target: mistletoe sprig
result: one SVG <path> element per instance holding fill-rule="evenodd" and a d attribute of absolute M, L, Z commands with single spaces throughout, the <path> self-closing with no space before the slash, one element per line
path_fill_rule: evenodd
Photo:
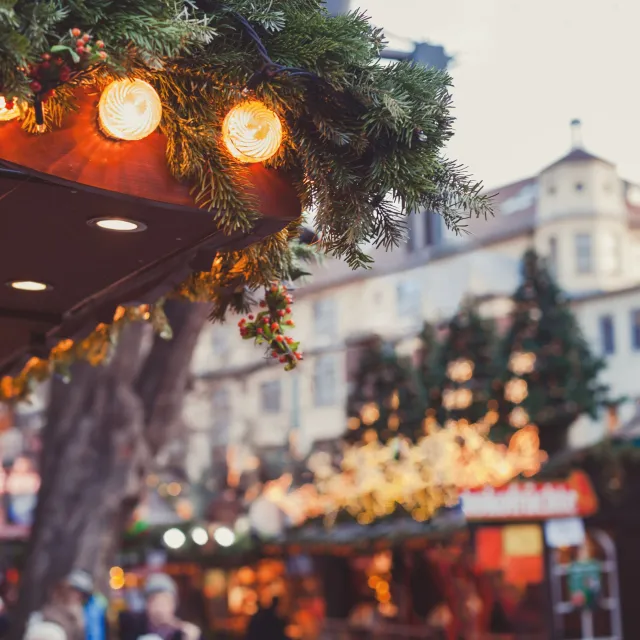
<path fill-rule="evenodd" d="M 274 284 L 266 291 L 264 299 L 260 301 L 260 307 L 264 309 L 255 316 L 251 314 L 246 318 L 242 318 L 238 323 L 240 334 L 244 340 L 253 339 L 257 345 L 266 344 L 272 358 L 277 359 L 280 363 L 285 364 L 285 370 L 290 371 L 296 367 L 298 361 L 303 359 L 302 353 L 298 351 L 299 343 L 289 336 L 285 335 L 286 328 L 294 327 L 295 323 L 291 318 L 293 299 L 285 286 L 280 284 Z"/>

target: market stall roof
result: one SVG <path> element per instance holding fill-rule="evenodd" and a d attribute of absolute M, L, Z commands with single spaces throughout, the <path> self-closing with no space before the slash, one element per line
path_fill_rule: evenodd
<path fill-rule="evenodd" d="M 421 523 L 407 515 L 392 517 L 365 526 L 355 522 L 347 523 L 338 523 L 333 526 L 326 526 L 321 523 L 307 523 L 295 529 L 288 529 L 279 538 L 268 541 L 272 545 L 291 545 L 305 547 L 314 547 L 328 545 L 364 546 L 381 542 L 391 543 L 409 539 L 449 535 L 454 531 L 466 528 L 467 521 L 459 505 L 458 507 L 442 509 L 433 519 Z"/>
<path fill-rule="evenodd" d="M 96 101 L 88 95 L 81 99 L 78 111 L 65 119 L 64 127 L 41 136 L 27 134 L 16 120 L 0 124 L 0 371 L 21 367 L 31 355 L 44 356 L 60 338 L 75 337 L 91 331 L 97 323 L 110 321 L 118 304 L 151 303 L 194 271 L 208 271 L 216 253 L 222 249 L 240 249 L 275 232 L 300 215 L 300 202 L 292 186 L 281 175 L 260 165 L 251 165 L 251 187 L 263 216 L 250 232 L 225 235 L 215 225 L 212 213 L 196 207 L 188 185 L 178 182 L 169 172 L 165 155 L 166 139 L 159 132 L 137 142 L 115 142 L 101 135 L 95 122 L 95 109 L 82 107 L 82 102 Z M 115 232 L 94 225 L 100 218 L 123 218 L 138 223 L 137 232 Z M 31 281 L 48 285 L 43 291 L 18 290 L 9 285 L 17 281 Z"/>

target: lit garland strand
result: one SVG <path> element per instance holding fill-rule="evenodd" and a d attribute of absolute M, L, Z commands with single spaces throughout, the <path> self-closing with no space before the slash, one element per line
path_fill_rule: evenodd
<path fill-rule="evenodd" d="M 65 380 L 69 379 L 71 366 L 78 361 L 86 361 L 93 366 L 104 364 L 112 353 L 120 333 L 124 326 L 132 322 L 143 322 L 151 324 L 158 335 L 167 340 L 173 336 L 161 302 L 154 305 L 143 305 L 135 307 L 118 307 L 111 324 L 99 324 L 91 334 L 79 342 L 68 339 L 60 341 L 51 351 L 47 359 L 32 357 L 17 376 L 5 376 L 0 379 L 0 401 L 13 402 L 24 400 L 32 393 L 36 385 L 46 380 L 52 375 L 62 376 Z"/>

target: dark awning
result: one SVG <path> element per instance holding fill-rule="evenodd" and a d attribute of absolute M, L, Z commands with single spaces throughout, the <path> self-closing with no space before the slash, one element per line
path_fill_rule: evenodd
<path fill-rule="evenodd" d="M 276 172 L 259 165 L 251 166 L 252 188 L 264 216 L 249 233 L 223 234 L 214 223 L 212 214 L 195 206 L 188 186 L 174 179 L 166 166 L 164 137 L 158 133 L 136 142 L 113 142 L 96 131 L 94 108 L 83 108 L 67 117 L 63 128 L 40 136 L 27 134 L 17 121 L 0 124 L 0 371 L 21 366 L 30 355 L 44 356 L 59 339 L 90 332 L 97 323 L 110 321 L 118 304 L 151 303 L 194 271 L 209 270 L 217 250 L 242 248 L 275 232 L 300 215 L 300 203 L 291 185 Z M 131 218 L 147 227 L 142 232 L 122 233 L 97 228 L 88 222 L 99 217 Z M 43 282 L 51 289 L 36 292 L 15 290 L 6 284 L 16 280 Z"/>

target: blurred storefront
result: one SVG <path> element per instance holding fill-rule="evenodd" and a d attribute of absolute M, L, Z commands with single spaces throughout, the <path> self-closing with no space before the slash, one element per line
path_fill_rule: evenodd
<path fill-rule="evenodd" d="M 215 638 L 241 638 L 256 609 L 278 596 L 280 613 L 288 622 L 291 639 L 313 640 L 342 638 L 349 640 L 440 637 L 449 640 L 486 640 L 491 639 L 564 640 L 584 638 L 621 638 L 617 590 L 617 562 L 604 533 L 585 527 L 584 520 L 597 512 L 598 502 L 587 476 L 577 471 L 563 481 L 525 481 L 463 494 L 459 508 L 444 510 L 429 522 L 418 522 L 402 514 L 367 525 L 345 520 L 327 528 L 321 521 L 311 521 L 293 529 L 276 525 L 272 511 L 263 514 L 273 526 L 269 544 L 250 534 L 242 547 L 238 542 L 225 550 L 215 543 L 215 525 L 209 525 L 209 542 L 200 547 L 189 537 L 194 531 L 185 527 L 186 544 L 177 551 L 165 550 L 164 558 L 149 556 L 135 572 L 136 578 L 123 575 L 121 597 L 131 608 L 145 572 L 160 568 L 174 575 L 192 611 L 183 613 L 215 634 Z M 253 511 L 245 520 L 260 520 Z"/>
<path fill-rule="evenodd" d="M 559 640 L 604 638 L 618 640 L 622 638 L 620 604 L 618 593 L 618 565 L 614 545 L 606 532 L 585 525 L 585 520 L 597 514 L 598 500 L 587 475 L 575 470 L 566 480 L 512 483 L 500 489 L 489 488 L 463 495 L 463 509 L 471 525 L 476 571 L 491 579 L 493 600 L 498 600 L 516 638 L 524 634 Z"/>

